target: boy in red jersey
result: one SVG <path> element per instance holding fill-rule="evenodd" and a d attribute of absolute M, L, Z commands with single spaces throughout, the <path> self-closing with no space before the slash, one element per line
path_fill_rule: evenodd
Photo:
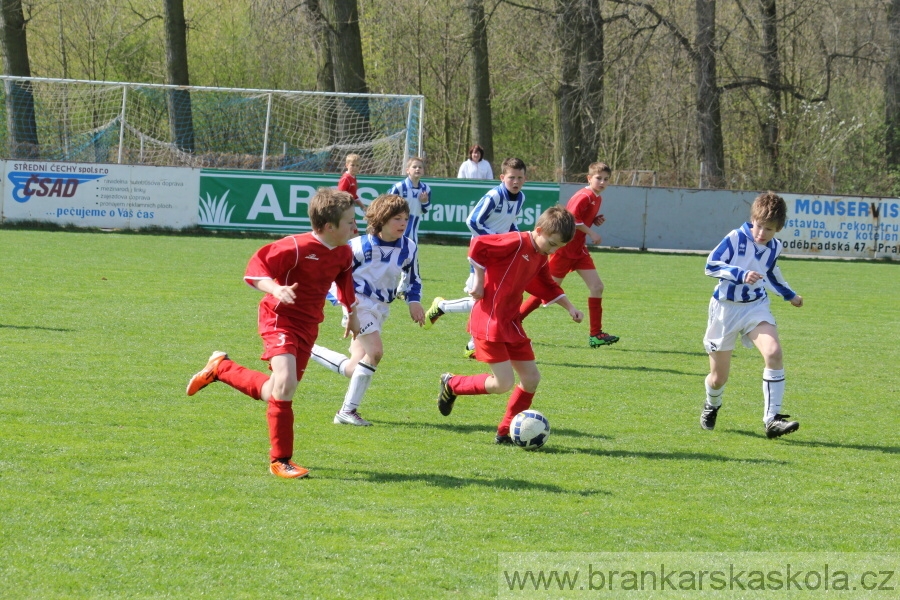
<path fill-rule="evenodd" d="M 346 333 L 359 333 L 359 321 L 354 311 L 355 295 L 352 273 L 352 252 L 347 243 L 357 232 L 352 198 L 347 193 L 321 187 L 310 202 L 308 213 L 313 232 L 289 236 L 260 248 L 250 260 L 244 276 L 245 282 L 266 294 L 259 303 L 258 329 L 265 348 L 261 359 L 270 362 L 271 376 L 244 367 L 230 360 L 224 352 L 214 352 L 205 367 L 190 379 L 186 395 L 191 396 L 211 383 L 218 380 L 255 399 L 268 401 L 267 418 L 271 443 L 270 472 L 282 478 L 304 478 L 309 471 L 293 462 L 293 421 L 292 398 L 303 375 L 324 316 L 323 308 L 326 294 L 333 281 L 337 285 L 338 300 L 351 312 Z"/>
<path fill-rule="evenodd" d="M 338 183 L 337 190 L 349 193 L 353 199 L 353 203 L 365 212 L 367 207 L 358 197 L 358 185 L 356 177 L 360 169 L 360 159 L 359 155 L 351 153 L 346 156 L 345 161 L 346 170 L 343 174 Z"/>
<path fill-rule="evenodd" d="M 510 396 L 505 414 L 498 425 L 496 444 L 512 444 L 509 434 L 510 422 L 515 415 L 530 407 L 540 379 L 531 342 L 523 330 L 519 312 L 523 291 L 528 291 L 548 304 L 557 303 L 566 308 L 574 321 L 580 324 L 584 315 L 571 304 L 558 284 L 554 282 L 549 272 L 547 258 L 572 239 L 575 229 L 574 217 L 561 206 L 553 206 L 540 216 L 533 231 L 479 236 L 473 238 L 470 245 L 469 259 L 474 268 L 475 279 L 471 294 L 476 301 L 471 313 L 468 328 L 475 341 L 477 359 L 490 365 L 492 374 L 463 376 L 446 373 L 442 375 L 438 405 L 441 415 L 448 416 L 458 395 L 503 394 L 514 387 L 516 373 L 520 381 Z"/>
<path fill-rule="evenodd" d="M 587 178 L 589 185 L 571 197 L 566 208 L 575 217 L 576 231 L 573 240 L 549 259 L 550 271 L 553 279 L 560 284 L 569 272 L 577 271 L 589 289 L 588 307 L 590 331 L 589 344 L 591 348 L 595 348 L 616 343 L 620 338 L 602 331 L 602 298 L 604 287 L 586 245 L 587 237 L 594 244 L 601 244 L 601 236 L 592 230 L 591 226 L 601 226 L 606 220 L 599 212 L 602 201 L 601 194 L 608 184 L 611 173 L 610 167 L 602 162 L 595 162 L 589 166 Z M 520 311 L 523 320 L 542 304 L 540 298 L 531 295 L 522 305 Z"/>

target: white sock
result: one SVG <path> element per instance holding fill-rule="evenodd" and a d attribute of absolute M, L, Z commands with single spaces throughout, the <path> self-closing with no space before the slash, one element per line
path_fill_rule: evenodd
<path fill-rule="evenodd" d="M 762 386 L 765 403 L 764 408 L 764 423 L 768 425 L 781 410 L 783 400 L 785 385 L 785 373 L 784 369 L 777 370 L 769 369 L 764 369 Z"/>
<path fill-rule="evenodd" d="M 716 390 L 709 386 L 709 384 L 705 382 L 706 394 L 706 402 L 714 407 L 720 407 L 722 404 L 722 397 L 724 393 L 724 386 Z"/>
<path fill-rule="evenodd" d="M 341 412 L 351 412 L 357 409 L 373 378 L 376 368 L 373 366 L 363 362 L 359 362 L 350 379 L 350 381 L 341 410 Z"/>
<path fill-rule="evenodd" d="M 311 358 L 317 363 L 333 372 L 346 376 L 344 369 L 349 358 L 342 354 L 318 345 L 314 345 L 312 349 Z"/>
<path fill-rule="evenodd" d="M 445 300 L 439 303 L 438 306 L 443 313 L 470 313 L 474 305 L 475 300 L 470 297 L 468 298 L 463 298 L 455 300 Z"/>

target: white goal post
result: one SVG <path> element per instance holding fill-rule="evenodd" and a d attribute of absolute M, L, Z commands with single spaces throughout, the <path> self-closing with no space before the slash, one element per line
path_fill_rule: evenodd
<path fill-rule="evenodd" d="M 360 154 L 363 173 L 397 175 L 404 172 L 406 159 L 423 153 L 424 96 L 415 95 L 361 94 L 189 86 L 3 76 L 0 129 L 0 158 L 37 160 L 313 172 L 341 172 L 346 154 Z"/>

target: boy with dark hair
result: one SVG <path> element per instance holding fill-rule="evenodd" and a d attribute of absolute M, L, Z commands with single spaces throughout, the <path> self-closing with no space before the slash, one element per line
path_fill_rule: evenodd
<path fill-rule="evenodd" d="M 706 275 L 719 279 L 709 304 L 708 324 L 704 338 L 704 345 L 709 356 L 710 372 L 705 381 L 706 399 L 700 420 L 702 429 L 712 430 L 715 426 L 725 386 L 729 376 L 732 353 L 739 335 L 745 347 L 756 346 L 764 358 L 765 366 L 762 377 L 764 402 L 763 420 L 767 438 L 775 438 L 799 430 L 799 422 L 787 420 L 790 415 L 780 414 L 785 386 L 783 357 L 775 319 L 771 312 L 765 285 L 796 307 L 803 306 L 803 298 L 791 290 L 775 263 L 783 248 L 782 242 L 774 237 L 784 226 L 787 213 L 786 201 L 772 191 L 758 195 L 751 208 L 751 220 L 728 234 L 707 258 Z"/>
<path fill-rule="evenodd" d="M 520 158 L 507 158 L 501 165 L 501 184 L 484 195 L 470 212 L 466 223 L 473 235 L 473 239 L 478 236 L 519 232 L 516 223 L 524 205 L 525 195 L 521 190 L 525 183 L 526 165 Z M 452 300 L 436 297 L 425 315 L 425 328 L 428 329 L 445 313 L 470 313 L 475 301 L 470 295 L 463 298 Z M 474 280 L 474 271 L 470 269 L 470 274 L 463 291 L 470 294 Z M 472 358 L 475 354 L 472 339 L 464 352 L 467 357 Z"/>
<path fill-rule="evenodd" d="M 601 226 L 605 221 L 604 215 L 598 214 L 602 203 L 601 192 L 607 187 L 611 174 L 611 169 L 605 162 L 595 162 L 589 166 L 587 179 L 589 185 L 572 196 L 565 207 L 574 216 L 576 224 L 576 233 L 572 241 L 549 259 L 550 272 L 555 281 L 561 284 L 566 275 L 574 271 L 578 273 L 588 287 L 589 347 L 595 348 L 616 343 L 620 338 L 604 332 L 602 325 L 602 298 L 604 287 L 586 245 L 587 237 L 594 244 L 600 244 L 601 236 L 592 230 L 591 226 Z M 520 312 L 523 319 L 540 306 L 540 299 L 532 295 L 522 305 Z"/>
<path fill-rule="evenodd" d="M 308 475 L 308 470 L 292 462 L 294 436 L 292 399 L 307 364 L 322 321 L 325 296 L 332 283 L 336 283 L 338 300 L 351 312 L 346 332 L 359 332 L 359 322 L 354 311 L 355 297 L 352 275 L 352 254 L 347 242 L 357 231 L 352 198 L 347 193 L 321 187 L 309 203 L 309 216 L 313 232 L 289 236 L 262 247 L 250 259 L 244 277 L 245 283 L 265 293 L 259 304 L 258 330 L 265 346 L 261 359 L 270 362 L 271 376 L 249 369 L 230 360 L 225 352 L 214 352 L 205 367 L 190 379 L 186 392 L 191 396 L 215 381 L 220 381 L 255 399 L 268 402 L 267 417 L 271 445 L 270 456 L 270 473 L 283 478 L 300 478 Z"/>
<path fill-rule="evenodd" d="M 574 235 L 575 225 L 572 215 L 559 205 L 546 210 L 539 218 L 533 231 L 479 236 L 472 239 L 468 256 L 475 274 L 471 295 L 475 300 L 468 328 L 475 341 L 477 359 L 490 365 L 491 374 L 462 376 L 445 373 L 440 378 L 439 410 L 444 417 L 451 413 L 457 396 L 505 393 L 514 387 L 516 374 L 520 379 L 509 399 L 505 413 L 498 426 L 495 443 L 512 444 L 509 429 L 512 417 L 530 407 L 540 379 L 531 342 L 524 332 L 519 314 L 523 291 L 527 290 L 549 304 L 557 303 L 566 308 L 574 321 L 579 324 L 584 316 L 565 296 L 564 292 L 552 278 L 547 267 L 547 257 L 570 241 Z"/>
<path fill-rule="evenodd" d="M 408 304 L 410 317 L 421 326 L 424 320 L 424 311 L 421 305 L 421 282 L 418 274 L 417 245 L 404 235 L 409 217 L 408 203 L 398 195 L 384 194 L 374 200 L 367 209 L 368 233 L 350 240 L 353 259 L 353 277 L 358 304 L 355 311 L 360 322 L 359 333 L 350 344 L 350 357 L 318 345 L 313 345 L 311 357 L 314 361 L 334 372 L 349 378 L 350 382 L 341 408 L 334 417 L 334 423 L 368 427 L 371 423 L 360 416 L 357 410 L 371 382 L 384 352 L 381 331 L 390 312 L 389 305 L 397 296 L 396 289 L 402 274 L 409 283 L 404 298 Z"/>

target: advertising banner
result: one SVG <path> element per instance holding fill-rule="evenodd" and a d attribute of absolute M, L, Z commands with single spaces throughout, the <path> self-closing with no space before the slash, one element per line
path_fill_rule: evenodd
<path fill-rule="evenodd" d="M 776 236 L 785 243 L 785 254 L 857 258 L 889 258 L 900 261 L 900 200 L 893 198 L 880 199 L 860 197 L 782 194 L 788 206 L 788 216 L 784 229 Z"/>
<path fill-rule="evenodd" d="M 307 211 L 309 201 L 320 187 L 336 187 L 339 177 L 335 174 L 304 174 L 237 171 L 202 170 L 200 178 L 199 226 L 207 229 L 254 230 L 286 234 L 308 231 L 310 227 Z M 431 206 L 420 227 L 420 234 L 432 234 L 470 236 L 465 220 L 472 206 L 489 190 L 499 184 L 498 180 L 477 180 L 429 179 L 424 180 L 432 189 Z M 526 183 L 524 189 L 526 201 L 519 223 L 520 229 L 530 229 L 542 211 L 559 202 L 559 188 L 558 184 Z M 366 205 L 403 178 L 358 176 L 358 194 Z M 360 227 L 364 227 L 362 211 L 357 209 Z"/>
<path fill-rule="evenodd" d="M 85 227 L 132 229 L 149 227 L 182 228 L 196 225 L 199 169 L 185 168 L 35 161 L 3 161 L 4 176 L 2 185 L 4 221 L 29 220 Z"/>

